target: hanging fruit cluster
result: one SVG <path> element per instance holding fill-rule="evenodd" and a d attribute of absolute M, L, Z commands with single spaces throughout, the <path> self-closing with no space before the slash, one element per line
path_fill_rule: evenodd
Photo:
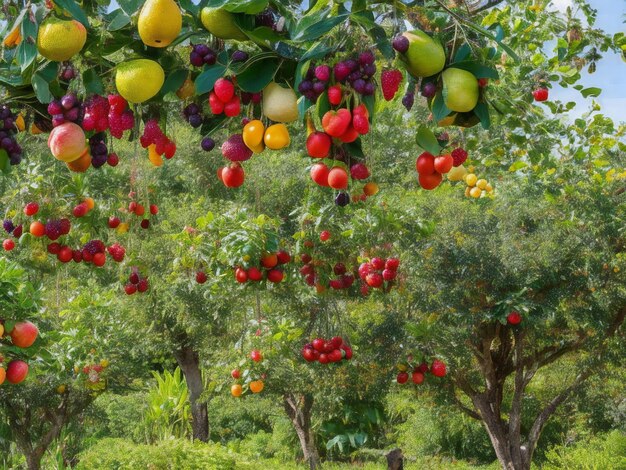
<path fill-rule="evenodd" d="M 149 288 L 149 283 L 148 278 L 142 275 L 137 267 L 132 267 L 131 272 L 128 278 L 128 281 L 124 288 L 127 295 L 132 295 L 137 292 L 142 293 L 146 292 Z"/>
<path fill-rule="evenodd" d="M 8 321 L 0 321 L 0 386 L 6 380 L 12 384 L 20 384 L 27 376 L 29 371 L 29 367 L 27 363 L 20 359 L 7 360 L 2 353 L 2 344 L 5 339 L 10 338 L 10 344 L 17 348 L 28 348 L 33 345 L 39 334 L 38 328 L 34 324 L 29 321 L 12 322 Z M 7 364 L 5 368 L 5 360 Z"/>
<path fill-rule="evenodd" d="M 434 359 L 429 367 L 428 362 L 423 362 L 418 365 L 412 366 L 410 363 L 397 365 L 399 371 L 396 377 L 396 382 L 399 384 L 404 384 L 408 382 L 409 378 L 409 371 L 412 371 L 410 377 L 414 384 L 418 385 L 423 383 L 428 373 L 429 373 L 436 377 L 442 378 L 448 373 L 444 362 L 438 359 Z"/>
<path fill-rule="evenodd" d="M 234 275 L 237 282 L 242 284 L 249 282 L 260 282 L 266 280 L 272 283 L 279 283 L 283 281 L 284 277 L 284 268 L 291 260 L 291 255 L 286 251 L 282 250 L 275 253 L 264 253 L 256 265 L 251 265 L 250 262 L 246 263 L 247 268 L 243 266 L 235 267 Z"/>
<path fill-rule="evenodd" d="M 336 363 L 344 360 L 349 361 L 353 355 L 353 351 L 350 345 L 346 343 L 344 339 L 340 336 L 335 336 L 328 340 L 320 337 L 316 338 L 302 347 L 301 354 L 306 362 L 318 362 L 321 364 Z"/>
<path fill-rule="evenodd" d="M 231 376 L 236 382 L 231 387 L 231 395 L 235 397 L 239 397 L 243 395 L 244 391 L 244 386 L 247 386 L 247 389 L 254 394 L 262 392 L 265 386 L 264 381 L 266 377 L 266 373 L 259 373 L 255 372 L 256 369 L 253 364 L 251 367 L 245 369 L 243 373 L 237 368 L 231 371 Z M 249 358 L 255 363 L 261 363 L 263 360 L 263 356 L 260 350 L 255 349 L 251 351 Z M 256 374 L 259 377 L 252 377 Z"/>
<path fill-rule="evenodd" d="M 480 179 L 473 173 L 469 173 L 463 178 L 467 186 L 465 190 L 465 197 L 478 198 L 487 194 L 491 194 L 493 192 L 493 188 L 491 184 L 485 179 Z"/>

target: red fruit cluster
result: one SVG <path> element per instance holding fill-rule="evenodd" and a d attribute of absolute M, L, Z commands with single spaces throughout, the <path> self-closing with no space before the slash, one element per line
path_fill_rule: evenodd
<path fill-rule="evenodd" d="M 418 385 L 424 382 L 426 374 L 430 373 L 436 377 L 444 377 L 447 373 L 445 363 L 437 359 L 434 359 L 430 366 L 425 362 L 415 366 L 411 374 L 411 379 L 414 384 Z M 405 369 L 398 373 L 396 379 L 397 383 L 404 384 L 408 382 L 409 374 Z"/>
<path fill-rule="evenodd" d="M 386 101 L 391 101 L 396 94 L 403 79 L 403 74 L 399 70 L 395 69 L 385 70 L 381 73 L 381 85 L 383 96 Z"/>
<path fill-rule="evenodd" d="M 17 348 L 27 348 L 33 345 L 39 334 L 38 328 L 31 321 L 21 321 L 15 323 L 10 331 L 7 329 L 8 336 L 10 336 L 12 345 Z M 9 383 L 16 384 L 20 383 L 27 377 L 29 368 L 27 363 L 21 360 L 11 360 L 8 364 L 5 372 L 4 365 L 5 358 L 0 353 L 0 386 L 4 382 L 5 378 Z M 0 321 L 0 326 L 5 327 L 4 321 Z M 0 335 L 0 340 L 3 338 Z"/>
<path fill-rule="evenodd" d="M 124 289 L 127 295 L 132 295 L 136 293 L 136 292 L 143 293 L 147 291 L 149 287 L 148 277 L 142 277 L 139 271 L 136 267 L 133 267 L 128 279 L 128 283 L 125 285 Z"/>
<path fill-rule="evenodd" d="M 129 204 L 128 208 L 128 212 L 142 218 L 140 225 L 144 229 L 148 229 L 150 226 L 150 219 L 147 218 L 146 210 L 145 206 L 133 200 Z M 119 226 L 120 222 L 119 218 L 115 217 L 111 217 L 109 220 L 109 228 L 115 228 Z M 158 206 L 155 204 L 151 204 L 149 207 L 149 211 L 152 216 L 158 214 Z M 136 194 L 133 191 L 131 194 L 132 195 Z"/>
<path fill-rule="evenodd" d="M 234 82 L 226 78 L 220 78 L 215 82 L 214 87 L 209 96 L 209 104 L 212 114 L 217 115 L 224 114 L 228 117 L 234 117 L 240 115 L 241 107 L 240 97 L 236 93 Z"/>
<path fill-rule="evenodd" d="M 107 248 L 108 253 L 112 257 L 115 262 L 121 262 L 124 260 L 125 254 L 125 250 L 122 246 L 117 243 L 115 243 Z"/>
<path fill-rule="evenodd" d="M 85 131 L 91 131 L 102 132 L 110 128 L 111 135 L 117 138 L 121 138 L 124 131 L 134 128 L 134 115 L 131 109 L 127 109 L 128 105 L 125 99 L 119 95 L 109 95 L 108 98 L 98 95 L 93 95 L 83 104 L 84 112 L 82 126 Z"/>
<path fill-rule="evenodd" d="M 107 248 L 101 240 L 91 240 L 85 244 L 82 248 L 73 250 L 66 245 L 62 245 L 58 243 L 51 243 L 46 247 L 49 254 L 56 255 L 59 262 L 66 263 L 72 260 L 79 264 L 82 260 L 86 263 L 92 263 L 98 267 L 102 267 L 106 262 L 106 252 L 108 251 L 110 257 L 117 262 L 122 262 L 125 256 L 125 249 L 120 245 L 116 243 Z"/>
<path fill-rule="evenodd" d="M 397 270 L 401 261 L 397 258 L 391 258 L 385 259 L 378 257 L 373 257 L 370 261 L 361 263 L 358 269 L 358 274 L 363 283 L 361 291 L 365 295 L 369 292 L 369 288 L 381 288 L 388 292 L 392 285 L 397 275 Z"/>
<path fill-rule="evenodd" d="M 91 364 L 85 365 L 82 369 L 82 373 L 87 376 L 86 379 L 89 382 L 93 384 L 98 383 L 102 379 L 101 375 L 106 367 L 105 365 L 95 363 L 97 364 Z"/>
<path fill-rule="evenodd" d="M 416 161 L 416 169 L 418 173 L 418 180 L 420 185 L 423 189 L 430 190 L 435 189 L 442 181 L 443 177 L 442 175 L 449 172 L 454 163 L 454 158 L 449 154 L 440 155 L 436 157 L 426 151 L 420 155 Z"/>
<path fill-rule="evenodd" d="M 317 362 L 324 364 L 339 362 L 343 360 L 350 360 L 353 355 L 352 348 L 340 336 L 336 336 L 328 340 L 319 337 L 304 345 L 301 351 L 302 357 L 308 362 Z"/>
<path fill-rule="evenodd" d="M 81 202 L 74 207 L 72 212 L 74 217 L 79 218 L 81 218 L 85 216 L 89 213 L 91 209 L 88 203 L 86 202 Z"/>
<path fill-rule="evenodd" d="M 284 271 L 278 267 L 291 262 L 291 255 L 287 252 L 282 250 L 276 253 L 268 253 L 261 257 L 257 266 L 251 266 L 246 269 L 241 266 L 237 267 L 234 272 L 237 283 L 255 282 L 259 282 L 265 279 L 270 282 L 275 283 L 280 283 L 284 278 Z"/>
<path fill-rule="evenodd" d="M 156 153 L 161 156 L 164 156 L 168 159 L 172 158 L 176 152 L 176 144 L 165 135 L 160 128 L 157 121 L 153 119 L 146 122 L 142 136 L 140 138 L 140 142 L 143 148 L 146 148 L 154 144 Z"/>
<path fill-rule="evenodd" d="M 70 232 L 71 228 L 71 224 L 68 218 L 64 218 L 62 219 L 53 219 L 47 221 L 44 227 L 44 234 L 52 241 L 56 241 L 61 235 L 66 235 Z"/>
<path fill-rule="evenodd" d="M 361 135 L 366 135 L 369 131 L 369 113 L 364 104 L 360 104 L 351 111 L 346 108 L 341 108 L 337 110 L 331 110 L 325 113 L 322 119 L 322 126 L 325 132 L 328 136 L 337 138 L 344 143 L 349 143 L 355 141 Z"/>

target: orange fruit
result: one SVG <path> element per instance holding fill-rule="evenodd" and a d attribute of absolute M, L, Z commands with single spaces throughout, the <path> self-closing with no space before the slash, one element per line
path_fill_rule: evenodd
<path fill-rule="evenodd" d="M 236 397 L 240 397 L 242 395 L 243 389 L 242 391 L 242 386 L 239 384 L 233 384 L 231 387 L 231 392 L 232 396 Z"/>
<path fill-rule="evenodd" d="M 148 156 L 150 161 L 155 167 L 159 167 L 163 165 L 163 160 L 161 156 L 156 152 L 156 144 L 151 144 L 148 148 Z"/>
<path fill-rule="evenodd" d="M 79 158 L 71 162 L 66 162 L 66 165 L 71 171 L 81 173 L 85 172 L 89 168 L 91 164 L 91 157 L 87 148 Z"/>
<path fill-rule="evenodd" d="M 372 196 L 378 193 L 379 191 L 379 187 L 376 183 L 372 182 L 368 182 L 363 188 L 363 193 L 368 196 Z"/>
<path fill-rule="evenodd" d="M 83 202 L 87 205 L 89 211 L 90 211 L 95 207 L 95 203 L 94 199 L 90 197 L 86 197 Z"/>
<path fill-rule="evenodd" d="M 261 258 L 261 262 L 264 267 L 269 269 L 275 267 L 278 263 L 278 259 L 276 254 L 266 254 Z"/>
<path fill-rule="evenodd" d="M 256 380 L 258 381 L 254 381 L 250 382 L 249 387 L 253 394 L 254 393 L 260 393 L 264 388 L 264 384 L 262 380 Z"/>
<path fill-rule="evenodd" d="M 32 235 L 36 237 L 42 237 L 45 233 L 45 228 L 44 224 L 38 221 L 35 221 L 31 223 L 29 230 Z"/>
<path fill-rule="evenodd" d="M 6 376 L 6 372 L 4 368 L 0 367 L 0 386 L 5 380 Z"/>

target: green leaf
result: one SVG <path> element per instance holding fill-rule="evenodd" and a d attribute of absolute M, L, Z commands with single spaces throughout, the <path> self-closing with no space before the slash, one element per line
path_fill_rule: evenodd
<path fill-rule="evenodd" d="M 226 69 L 223 65 L 219 64 L 215 64 L 215 65 L 205 68 L 201 74 L 197 77 L 194 83 L 195 84 L 196 94 L 200 95 L 208 92 L 213 89 L 213 87 L 218 78 L 222 77 L 224 74 Z"/>
<path fill-rule="evenodd" d="M 437 139 L 433 132 L 428 128 L 424 126 L 420 126 L 417 132 L 416 137 L 416 142 L 419 147 L 435 156 L 439 155 L 441 148 Z"/>
<path fill-rule="evenodd" d="M 46 79 L 38 72 L 33 75 L 32 80 L 32 85 L 38 100 L 42 103 L 46 104 L 52 101 L 53 97 L 49 89 L 49 85 Z"/>
<path fill-rule="evenodd" d="M 510 172 L 514 172 L 521 169 L 528 167 L 528 163 L 520 160 L 514 163 L 510 166 L 508 171 Z"/>
<path fill-rule="evenodd" d="M 362 149 L 362 142 L 360 137 L 355 140 L 355 141 L 350 143 L 344 144 L 344 148 L 348 151 L 349 154 L 358 158 L 365 158 L 365 156 Z"/>
<path fill-rule="evenodd" d="M 21 34 L 23 38 L 16 51 L 17 61 L 19 62 L 22 73 L 33 63 L 37 56 L 36 38 L 38 31 L 38 25 L 31 20 L 29 16 L 28 16 L 23 19 L 21 26 Z"/>
<path fill-rule="evenodd" d="M 330 51 L 334 50 L 334 48 L 329 46 L 324 45 L 322 42 L 317 42 L 307 50 L 305 54 L 300 57 L 300 62 L 304 62 L 309 60 L 321 58 L 326 56 Z"/>
<path fill-rule="evenodd" d="M 0 149 L 0 171 L 1 171 L 7 175 L 10 170 L 10 161 L 7 153 L 5 149 Z"/>
<path fill-rule="evenodd" d="M 485 103 L 481 102 L 476 105 L 473 111 L 475 115 L 480 119 L 481 125 L 484 129 L 489 129 L 490 125 L 490 119 L 488 107 Z"/>
<path fill-rule="evenodd" d="M 301 120 L 303 119 L 306 112 L 312 105 L 311 101 L 306 98 L 303 96 L 301 96 L 298 101 L 298 107 L 299 119 Z"/>
<path fill-rule="evenodd" d="M 499 74 L 494 68 L 488 67 L 474 61 L 461 61 L 463 62 L 454 63 L 453 67 L 465 70 L 470 72 L 478 78 L 482 78 L 499 79 Z"/>
<path fill-rule="evenodd" d="M 454 62 L 450 65 L 452 65 L 456 66 L 456 63 L 463 61 L 468 57 L 471 52 L 471 50 L 470 46 L 466 43 L 464 43 L 457 51 L 454 58 Z"/>
<path fill-rule="evenodd" d="M 163 85 L 159 93 L 163 96 L 170 92 L 177 91 L 182 85 L 187 77 L 189 72 L 184 69 L 176 69 L 167 76 Z"/>
<path fill-rule="evenodd" d="M 470 21 L 464 22 L 468 27 L 472 29 L 478 33 L 494 41 L 517 63 L 519 63 L 521 59 L 515 52 L 515 51 L 498 39 L 496 35 L 480 26 Z"/>
<path fill-rule="evenodd" d="M 128 16 L 132 16 L 139 8 L 144 2 L 144 0 L 118 0 L 117 4 L 118 3 L 120 7 Z"/>
<path fill-rule="evenodd" d="M 591 88 L 586 88 L 581 91 L 582 96 L 586 98 L 589 97 L 596 97 L 600 95 L 602 91 L 600 88 L 594 87 L 589 87 Z"/>
<path fill-rule="evenodd" d="M 211 8 L 221 8 L 234 13 L 256 14 L 262 12 L 267 6 L 269 2 L 268 0 L 209 0 L 209 1 L 207 6 Z"/>
<path fill-rule="evenodd" d="M 433 119 L 437 122 L 450 114 L 452 112 L 447 107 L 443 98 L 442 92 L 438 91 L 432 103 L 432 108 L 431 110 L 433 114 Z"/>
<path fill-rule="evenodd" d="M 264 60 L 258 61 L 255 62 L 237 75 L 237 84 L 242 90 L 253 93 L 259 92 L 271 82 L 279 67 L 279 61 L 272 59 L 268 59 Z"/>
<path fill-rule="evenodd" d="M 93 68 L 89 68 L 83 72 L 82 76 L 85 89 L 87 93 L 104 94 L 104 86 L 101 78 L 97 71 Z"/>
<path fill-rule="evenodd" d="M 344 21 L 350 14 L 342 8 L 343 12 L 333 16 L 328 17 L 332 10 L 328 8 L 311 14 L 304 15 L 296 25 L 291 35 L 292 41 L 307 41 L 314 40 L 331 31 L 337 25 Z"/>
<path fill-rule="evenodd" d="M 328 99 L 328 95 L 327 93 L 323 93 L 319 97 L 316 103 L 316 113 L 321 121 L 323 117 L 330 109 L 330 104 Z"/>
<path fill-rule="evenodd" d="M 110 22 L 107 27 L 107 31 L 116 31 L 125 27 L 131 22 L 131 18 L 122 10 L 118 9 L 116 14 Z"/>
<path fill-rule="evenodd" d="M 73 0 L 55 0 L 55 4 L 63 9 L 67 10 L 72 16 L 75 19 L 81 23 L 88 29 L 90 27 L 87 16 L 80 6 Z"/>

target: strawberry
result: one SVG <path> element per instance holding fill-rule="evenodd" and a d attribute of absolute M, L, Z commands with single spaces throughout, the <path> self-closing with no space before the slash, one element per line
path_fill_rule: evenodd
<path fill-rule="evenodd" d="M 451 155 L 453 159 L 453 167 L 457 167 L 463 164 L 466 160 L 468 156 L 468 152 L 461 148 L 455 148 L 451 153 Z"/>
<path fill-rule="evenodd" d="M 342 93 L 341 86 L 339 85 L 334 85 L 328 88 L 328 99 L 330 104 L 335 106 L 340 104 L 342 99 Z"/>
<path fill-rule="evenodd" d="M 403 79 L 403 74 L 399 70 L 395 69 L 389 70 L 384 70 L 381 75 L 381 85 L 383 96 L 386 101 L 391 101 L 394 97 L 398 90 L 401 83 Z"/>

